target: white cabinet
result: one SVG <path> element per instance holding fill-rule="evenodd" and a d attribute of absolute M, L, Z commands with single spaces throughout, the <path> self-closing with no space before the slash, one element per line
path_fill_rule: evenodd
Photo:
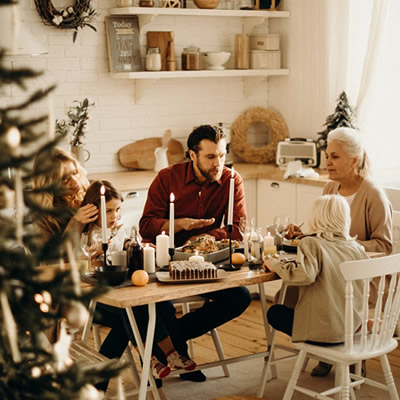
<path fill-rule="evenodd" d="M 256 222 L 257 226 L 262 227 L 264 232 L 267 225 L 273 224 L 275 215 L 288 215 L 293 222 L 296 218 L 296 184 L 285 182 L 262 179 L 258 179 L 257 184 L 257 217 Z"/>
<path fill-rule="evenodd" d="M 246 202 L 247 216 L 249 222 L 252 217 L 256 219 L 257 215 L 257 180 L 255 179 L 247 179 L 243 181 L 244 185 L 245 194 L 246 200 Z"/>
<path fill-rule="evenodd" d="M 317 198 L 321 196 L 323 191 L 323 187 L 319 186 L 315 186 L 300 184 L 296 184 L 297 198 L 297 204 L 296 208 L 297 220 L 295 221 L 299 224 L 304 223 L 304 226 L 301 228 L 304 233 L 309 231 L 308 221 L 312 202 Z"/>

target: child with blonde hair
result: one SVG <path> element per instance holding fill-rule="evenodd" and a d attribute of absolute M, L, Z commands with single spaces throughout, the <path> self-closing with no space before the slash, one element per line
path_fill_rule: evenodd
<path fill-rule="evenodd" d="M 341 262 L 368 258 L 364 248 L 349 234 L 351 220 L 350 215 L 350 208 L 346 200 L 342 196 L 334 195 L 325 195 L 314 201 L 311 208 L 312 212 L 309 223 L 312 233 L 302 238 L 299 242 L 296 259 L 291 261 L 284 259 L 271 259 L 266 262 L 267 267 L 278 274 L 287 285 L 299 286 L 299 295 L 297 303 L 294 309 L 281 304 L 272 305 L 267 313 L 267 319 L 272 327 L 287 334 L 292 337 L 293 342 L 306 341 L 321 344 L 344 343 L 345 287 L 345 281 L 339 270 Z M 362 304 L 362 287 L 356 287 L 354 291 L 354 303 L 356 307 Z M 359 315 L 355 315 L 354 327 L 358 327 L 361 322 Z"/>

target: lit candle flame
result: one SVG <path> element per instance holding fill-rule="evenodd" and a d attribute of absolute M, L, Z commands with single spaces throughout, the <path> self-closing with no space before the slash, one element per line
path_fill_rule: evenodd
<path fill-rule="evenodd" d="M 105 187 L 103 184 L 100 189 L 100 194 L 103 195 L 105 194 Z"/>
<path fill-rule="evenodd" d="M 170 197 L 170 202 L 174 202 L 175 198 L 174 194 L 171 192 Z"/>
<path fill-rule="evenodd" d="M 234 172 L 235 173 L 234 167 L 232 167 L 231 172 L 231 178 L 235 177 L 234 176 Z"/>

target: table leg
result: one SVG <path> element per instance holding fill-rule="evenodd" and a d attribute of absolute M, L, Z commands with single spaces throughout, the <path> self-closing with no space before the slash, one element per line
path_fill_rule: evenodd
<path fill-rule="evenodd" d="M 149 320 L 147 329 L 146 342 L 144 347 L 131 307 L 127 307 L 126 310 L 136 341 L 143 363 L 142 373 L 141 377 L 138 400 L 145 400 L 147 391 L 147 384 L 149 380 L 150 366 L 150 361 L 152 350 L 154 335 L 156 315 L 155 308 L 155 303 L 148 303 L 149 313 Z"/>
<path fill-rule="evenodd" d="M 87 342 L 92 324 L 94 313 L 96 307 L 97 301 L 94 299 L 92 299 L 89 304 L 89 315 L 84 327 L 81 340 L 85 343 Z"/>

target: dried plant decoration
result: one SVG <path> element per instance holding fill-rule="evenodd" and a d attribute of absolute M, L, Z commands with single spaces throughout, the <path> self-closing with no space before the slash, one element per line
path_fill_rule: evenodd
<path fill-rule="evenodd" d="M 63 29 L 74 29 L 73 38 L 73 42 L 75 42 L 78 34 L 78 29 L 83 29 L 86 25 L 95 31 L 98 31 L 91 23 L 98 14 L 90 4 L 91 0 L 76 0 L 74 6 L 69 6 L 58 11 L 54 6 L 51 0 L 34 0 L 38 12 L 41 17 L 44 24 L 47 25 L 51 25 Z"/>

